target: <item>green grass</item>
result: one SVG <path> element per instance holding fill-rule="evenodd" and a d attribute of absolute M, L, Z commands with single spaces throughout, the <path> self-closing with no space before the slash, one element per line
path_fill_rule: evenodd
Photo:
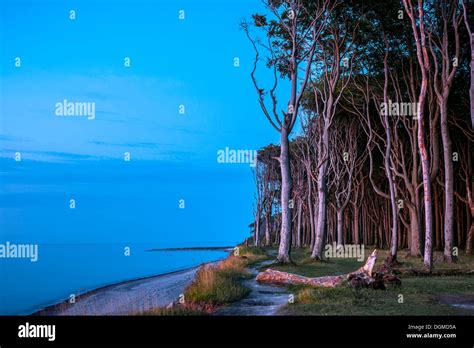
<path fill-rule="evenodd" d="M 262 271 L 267 268 L 271 268 L 276 270 L 303 275 L 309 277 L 314 277 L 331 275 L 344 274 L 354 271 L 363 265 L 365 261 L 359 262 L 355 259 L 331 259 L 323 261 L 312 261 L 310 258 L 310 254 L 309 249 L 305 248 L 294 249 L 291 254 L 291 259 L 296 264 L 288 264 L 284 265 L 274 264 L 270 266 L 261 268 Z"/>
<path fill-rule="evenodd" d="M 440 302 L 441 298 L 446 295 L 453 295 L 460 296 L 461 301 L 466 296 L 472 299 L 474 295 L 474 276 L 434 276 L 430 277 L 402 277 L 402 286 L 398 288 L 390 288 L 386 290 L 378 290 L 366 289 L 356 290 L 343 286 L 335 288 L 313 288 L 306 286 L 288 286 L 288 292 L 295 294 L 295 304 L 289 304 L 281 310 L 281 314 L 292 315 L 453 315 L 472 314 L 472 311 L 450 306 Z M 270 268 L 311 277 L 342 274 L 354 271 L 363 265 L 365 261 L 360 263 L 355 259 L 331 259 L 321 262 L 314 262 L 309 259 L 310 255 L 306 248 L 292 251 L 292 258 L 296 265 L 274 265 Z M 434 260 L 434 269 L 474 269 L 474 257 L 461 255 L 458 263 L 447 264 L 442 261 L 442 253 L 435 251 Z M 398 258 L 403 268 L 423 269 L 423 262 L 421 258 L 406 257 L 407 251 L 400 251 Z M 376 269 L 388 255 L 388 251 L 380 249 Z M 366 257 L 373 249 L 366 248 Z M 403 295 L 403 303 L 399 302 L 399 295 Z"/>
<path fill-rule="evenodd" d="M 281 265 L 272 265 L 271 268 L 276 270 L 298 274 L 310 277 L 314 277 L 330 275 L 345 274 L 356 270 L 364 264 L 367 257 L 372 252 L 374 248 L 369 247 L 365 247 L 365 254 L 364 261 L 360 262 L 355 259 L 334 258 L 322 261 L 312 261 L 310 258 L 310 253 L 308 248 L 294 249 L 290 255 L 295 264 Z M 474 269 L 474 255 L 466 256 L 463 251 L 460 251 L 459 261 L 451 264 L 443 262 L 443 257 L 442 252 L 434 252 L 434 269 Z M 401 250 L 398 255 L 398 259 L 402 264 L 398 267 L 407 268 L 423 269 L 423 259 L 420 257 L 407 257 L 407 250 Z M 389 255 L 389 250 L 378 250 L 377 262 L 374 269 L 377 269 Z"/>
<path fill-rule="evenodd" d="M 295 294 L 295 303 L 287 305 L 280 314 L 293 315 L 456 315 L 471 314 L 473 313 L 463 309 L 450 306 L 440 302 L 440 296 L 447 294 L 468 295 L 473 297 L 472 282 L 472 277 L 466 276 L 451 276 L 449 277 L 422 277 L 402 279 L 402 287 L 385 290 L 377 290 L 367 289 L 355 290 L 347 287 L 329 288 L 289 287 L 289 292 Z M 401 294 L 403 298 L 403 303 L 399 302 Z"/>
<path fill-rule="evenodd" d="M 246 279 L 250 277 L 247 267 L 258 262 L 260 262 L 268 258 L 264 250 L 259 248 L 240 246 L 238 256 L 233 253 L 226 259 L 216 265 L 202 267 L 198 272 L 192 284 L 185 290 L 185 300 L 195 304 L 204 304 L 214 306 L 227 304 L 238 300 L 248 295 L 250 291 L 242 284 L 242 280 Z"/>
<path fill-rule="evenodd" d="M 268 254 L 266 249 L 258 247 L 243 246 L 239 246 L 239 255 L 246 260 L 245 262 L 245 266 L 248 267 L 252 266 L 255 264 L 271 258 Z"/>
<path fill-rule="evenodd" d="M 233 302 L 247 295 L 249 291 L 241 284 L 240 280 L 245 279 L 248 275 L 244 272 L 237 272 L 234 270 L 222 269 L 216 266 L 209 266 L 199 270 L 193 283 L 188 288 L 185 293 L 185 299 L 194 303 L 208 303 L 212 305 L 220 305 Z"/>
<path fill-rule="evenodd" d="M 460 250 L 458 257 L 458 262 L 452 263 L 448 263 L 444 262 L 443 257 L 443 253 L 439 251 L 435 251 L 433 254 L 433 265 L 434 269 L 474 269 L 474 255 L 465 255 L 464 250 Z M 399 251 L 398 257 L 402 263 L 400 267 L 406 268 L 410 268 L 423 269 L 423 257 L 411 257 L 406 255 L 409 253 L 405 250 Z M 386 259 L 389 253 L 387 250 L 381 250 L 379 258 L 381 260 Z M 368 248 L 366 248 L 366 253 L 367 255 Z"/>
<path fill-rule="evenodd" d="M 458 296 L 460 301 L 474 298 L 474 276 L 437 276 L 425 277 L 403 276 L 401 288 L 391 287 L 386 290 L 361 289 L 356 290 L 343 286 L 329 289 L 304 286 L 288 286 L 287 291 L 295 295 L 295 303 L 286 305 L 279 313 L 285 315 L 460 315 L 464 314 L 473 315 L 472 311 L 451 306 L 440 302 L 446 295 Z M 203 315 L 209 313 L 216 307 L 236 301 L 246 296 L 249 290 L 242 285 L 242 280 L 248 279 L 249 275 L 247 268 L 261 261 L 273 258 L 268 255 L 276 253 L 274 248 L 260 248 L 239 246 L 239 256 L 231 255 L 217 265 L 204 267 L 198 273 L 194 281 L 185 291 L 185 305 L 179 305 L 169 309 L 157 309 L 141 314 L 146 315 Z M 331 259 L 320 262 L 311 261 L 308 249 L 293 249 L 292 254 L 293 264 L 264 266 L 262 270 L 270 268 L 311 277 L 344 274 L 357 270 L 365 261 L 359 262 L 355 259 Z M 442 253 L 434 252 L 434 269 L 474 269 L 474 257 L 460 253 L 459 263 L 449 264 L 443 262 Z M 397 258 L 401 263 L 400 267 L 422 269 L 424 261 L 420 258 L 407 257 L 407 252 L 402 250 Z M 388 250 L 379 250 L 378 260 L 375 269 L 388 257 Z M 365 247 L 366 258 L 373 248 Z M 403 303 L 398 302 L 403 294 Z"/>

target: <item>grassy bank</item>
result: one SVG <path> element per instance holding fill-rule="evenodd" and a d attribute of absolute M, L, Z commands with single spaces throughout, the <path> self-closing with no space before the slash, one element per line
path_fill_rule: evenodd
<path fill-rule="evenodd" d="M 216 308 L 236 301 L 243 298 L 248 295 L 249 290 L 242 285 L 242 280 L 247 279 L 251 276 L 246 268 L 256 263 L 270 258 L 263 249 L 253 247 L 239 246 L 237 253 L 235 250 L 224 260 L 215 265 L 205 265 L 199 269 L 194 280 L 184 293 L 184 303 L 178 304 L 172 308 L 166 309 L 160 308 L 144 313 L 146 315 L 200 315 L 210 313 Z"/>
<path fill-rule="evenodd" d="M 450 305 L 448 303 L 462 303 L 474 301 L 473 276 L 439 276 L 423 277 L 403 276 L 401 287 L 382 290 L 363 289 L 358 291 L 345 287 L 326 289 L 317 289 L 304 286 L 294 286 L 288 287 L 289 293 L 295 294 L 295 303 L 289 304 L 282 310 L 280 314 L 293 315 L 441 315 L 472 314 L 472 311 Z M 313 262 L 309 260 L 309 251 L 305 249 L 293 250 L 292 257 L 295 262 L 295 265 L 278 265 L 272 266 L 273 269 L 313 277 L 347 273 L 355 270 L 363 264 L 355 259 L 330 259 L 324 262 Z M 435 268 L 440 269 L 474 269 L 474 257 L 461 255 L 458 263 L 448 264 L 442 262 L 442 254 L 437 252 L 434 254 Z M 401 251 L 398 257 L 402 268 L 422 268 L 423 263 L 421 258 L 406 257 L 406 252 Z M 388 251 L 380 250 L 376 268 L 388 255 Z M 367 248 L 366 255 L 372 250 Z"/>
<path fill-rule="evenodd" d="M 474 276 L 465 275 L 420 277 L 403 275 L 401 287 L 391 287 L 386 290 L 361 289 L 355 290 L 345 286 L 334 288 L 314 288 L 306 286 L 288 286 L 287 291 L 295 296 L 295 302 L 282 308 L 279 314 L 288 315 L 460 315 L 464 314 L 472 315 L 474 311 L 452 305 L 457 304 L 474 304 Z M 249 290 L 242 285 L 242 280 L 249 277 L 248 268 L 254 264 L 270 258 L 270 254 L 274 255 L 276 250 L 272 248 L 262 249 L 258 248 L 240 247 L 238 256 L 233 254 L 216 265 L 202 267 L 198 272 L 193 282 L 185 291 L 185 302 L 170 309 L 158 309 L 144 314 L 155 315 L 206 315 L 216 308 L 239 300 L 247 296 Z M 360 262 L 355 259 L 341 258 L 330 259 L 322 262 L 311 261 L 309 250 L 304 248 L 292 250 L 293 264 L 283 265 L 275 264 L 261 268 L 261 272 L 267 268 L 313 277 L 342 274 L 354 271 L 363 265 L 365 261 Z M 443 262 L 442 252 L 434 252 L 434 269 L 474 269 L 474 256 L 461 255 L 458 263 L 448 264 Z M 400 251 L 398 258 L 402 268 L 423 269 L 423 262 L 421 258 L 408 257 L 406 251 Z M 380 250 L 375 270 L 388 255 L 388 251 Z M 366 257 L 373 249 L 366 247 Z"/>
<path fill-rule="evenodd" d="M 240 299 L 248 295 L 249 290 L 241 284 L 241 280 L 251 277 L 246 268 L 254 263 L 261 261 L 267 258 L 266 254 L 262 249 L 240 246 L 237 254 L 232 252 L 230 256 L 216 265 L 202 267 L 198 272 L 194 281 L 185 291 L 185 297 L 186 301 L 195 304 L 207 306 L 215 306 L 224 305 Z"/>

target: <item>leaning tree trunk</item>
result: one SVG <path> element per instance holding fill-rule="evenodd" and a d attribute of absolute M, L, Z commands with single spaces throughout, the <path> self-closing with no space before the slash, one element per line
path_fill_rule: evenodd
<path fill-rule="evenodd" d="M 292 182 L 290 166 L 288 130 L 283 126 L 281 133 L 281 145 L 280 162 L 282 182 L 281 189 L 281 218 L 282 216 L 280 239 L 278 254 L 277 258 L 280 263 L 290 263 L 291 231 L 291 210 L 289 206 L 289 201 L 291 197 Z"/>

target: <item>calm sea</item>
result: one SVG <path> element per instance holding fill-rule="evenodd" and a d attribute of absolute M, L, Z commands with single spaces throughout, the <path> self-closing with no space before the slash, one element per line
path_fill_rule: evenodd
<path fill-rule="evenodd" d="M 75 294 L 113 283 L 175 271 L 225 257 L 224 251 L 191 251 L 149 252 L 153 248 L 220 246 L 235 245 L 249 235 L 248 223 L 251 219 L 252 176 L 249 170 L 235 167 L 194 168 L 174 166 L 164 163 L 123 163 L 111 161 L 86 161 L 79 163 L 53 163 L 26 161 L 17 164 L 11 159 L 0 158 L 0 243 L 39 244 L 39 257 L 37 263 L 26 259 L 12 259 L 0 258 L 0 314 L 29 314 L 45 306 L 59 302 Z M 70 209 L 70 199 L 75 199 L 75 209 Z M 130 256 L 125 256 L 125 247 L 130 247 Z M 185 206 L 179 206 L 182 199 Z"/>
<path fill-rule="evenodd" d="M 223 258 L 228 254 L 223 251 L 148 251 L 154 245 L 136 244 L 124 245 L 116 244 L 50 245 L 39 245 L 39 258 L 36 263 L 26 259 L 5 259 L 1 264 L 0 314 L 4 315 L 29 314 L 47 306 L 66 300 L 72 294 L 77 295 L 102 286 L 128 280 L 170 272 L 194 266 Z M 130 256 L 125 256 L 124 247 L 130 247 Z"/>

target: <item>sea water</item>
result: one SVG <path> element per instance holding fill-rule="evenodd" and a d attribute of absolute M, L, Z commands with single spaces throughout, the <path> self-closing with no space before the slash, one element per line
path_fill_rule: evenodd
<path fill-rule="evenodd" d="M 33 258 L 0 258 L 0 315 L 29 314 L 47 306 L 99 287 L 119 282 L 171 272 L 224 258 L 228 253 L 222 250 L 150 251 L 157 248 L 233 246 L 249 234 L 248 224 L 252 213 L 242 208 L 251 206 L 252 177 L 247 168 L 239 174 L 227 167 L 205 168 L 174 167 L 165 163 L 124 163 L 117 161 L 91 161 L 52 163 L 23 160 L 19 164 L 12 159 L 0 158 L 0 244 L 7 245 L 18 244 L 37 245 L 37 255 Z M 76 203 L 71 208 L 71 198 Z"/>

